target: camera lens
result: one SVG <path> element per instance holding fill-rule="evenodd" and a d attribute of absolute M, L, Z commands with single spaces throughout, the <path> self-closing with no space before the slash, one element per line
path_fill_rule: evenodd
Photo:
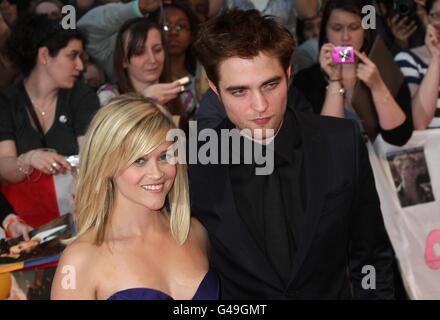
<path fill-rule="evenodd" d="M 409 13 L 409 6 L 406 4 L 400 4 L 399 8 L 399 12 L 403 15 L 408 15 Z"/>

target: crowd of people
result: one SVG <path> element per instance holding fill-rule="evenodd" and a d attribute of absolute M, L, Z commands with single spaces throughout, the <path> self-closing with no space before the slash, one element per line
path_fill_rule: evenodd
<path fill-rule="evenodd" d="M 362 83 L 371 95 L 373 112 L 377 115 L 378 134 L 390 145 L 405 146 L 414 131 L 440 127 L 440 0 L 414 0 L 415 12 L 406 12 L 383 0 L 143 0 L 125 1 L 103 0 L 0 0 L 0 184 L 4 186 L 37 181 L 43 176 L 56 176 L 73 170 L 67 156 L 80 155 L 80 167 L 76 188 L 74 209 L 79 237 L 65 249 L 53 282 L 52 299 L 222 299 L 393 298 L 397 270 L 393 251 L 386 233 L 365 145 L 369 137 L 352 101 L 357 83 Z M 244 137 L 273 150 L 275 156 L 274 171 L 264 177 L 253 174 L 258 163 L 232 165 L 172 164 L 167 151 L 172 143 L 166 140 L 168 130 L 180 128 L 188 134 L 189 122 L 195 120 L 201 129 L 263 129 L 262 141 L 252 135 Z M 0 223 L 7 237 L 25 236 L 43 223 L 17 211 L 6 193 L 0 193 Z M 368 53 L 379 35 L 383 39 L 405 79 L 394 95 Z M 395 159 L 401 180 L 397 192 L 407 207 L 421 197 L 433 199 L 432 190 L 421 189 L 410 170 L 415 164 L 413 158 Z M 83 274 L 74 291 L 62 288 L 61 266 L 72 265 Z M 378 288 L 371 292 L 361 287 L 363 265 L 372 265 L 376 268 Z M 77 29 L 64 29 L 60 23 L 64 4 L 76 7 Z M 363 28 L 364 5 L 376 7 L 377 29 Z M 337 63 L 334 58 L 335 48 L 353 47 L 353 63 Z"/>

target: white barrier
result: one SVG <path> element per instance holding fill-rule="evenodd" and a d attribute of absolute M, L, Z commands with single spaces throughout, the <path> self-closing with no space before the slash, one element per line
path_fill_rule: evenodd
<path fill-rule="evenodd" d="M 375 178 L 377 188 L 381 202 L 381 206 L 386 228 L 397 256 L 407 292 L 412 299 L 440 299 L 440 129 L 422 131 L 416 131 L 408 143 L 402 147 L 397 147 L 387 144 L 380 136 L 375 140 L 374 147 L 371 143 L 367 144 L 369 155 Z M 404 196 L 412 192 L 402 190 L 403 186 L 402 181 L 409 180 L 413 174 L 418 175 L 416 192 L 418 201 Z M 410 157 L 415 162 L 415 168 L 410 166 L 410 160 L 406 168 L 402 166 L 397 167 L 398 160 Z"/>

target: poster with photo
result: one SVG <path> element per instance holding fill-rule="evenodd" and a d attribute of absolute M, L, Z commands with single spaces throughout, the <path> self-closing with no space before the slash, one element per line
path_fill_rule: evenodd
<path fill-rule="evenodd" d="M 435 201 L 435 198 L 433 194 L 429 169 L 426 162 L 425 155 L 423 147 L 418 147 L 416 148 L 408 149 L 387 153 L 387 157 L 397 194 L 401 207 L 405 207 L 418 205 Z"/>

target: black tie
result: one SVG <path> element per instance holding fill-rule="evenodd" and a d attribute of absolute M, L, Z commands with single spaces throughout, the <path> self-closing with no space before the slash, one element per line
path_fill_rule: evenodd
<path fill-rule="evenodd" d="M 263 211 L 264 223 L 264 238 L 266 253 L 271 263 L 281 278 L 285 283 L 289 280 L 292 268 L 293 256 L 293 251 L 295 247 L 294 241 L 291 232 L 292 227 L 286 217 L 285 207 L 279 174 L 281 163 L 275 159 L 275 169 L 273 173 L 265 177 L 264 192 L 264 207 Z"/>

